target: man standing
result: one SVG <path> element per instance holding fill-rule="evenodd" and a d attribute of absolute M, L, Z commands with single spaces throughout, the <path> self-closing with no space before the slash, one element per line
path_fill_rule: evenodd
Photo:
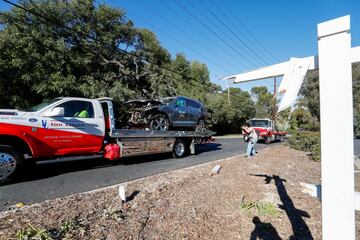
<path fill-rule="evenodd" d="M 254 128 L 250 127 L 250 125 L 249 123 L 245 123 L 242 127 L 242 134 L 244 135 L 245 141 L 247 141 L 248 142 L 246 154 L 246 157 L 251 158 L 249 157 L 254 156 L 256 155 L 255 144 L 256 144 L 258 140 L 258 136 Z"/>

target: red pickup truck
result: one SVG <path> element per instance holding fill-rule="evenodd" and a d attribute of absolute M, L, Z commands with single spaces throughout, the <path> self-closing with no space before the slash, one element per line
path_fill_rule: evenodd
<path fill-rule="evenodd" d="M 194 143 L 204 142 L 210 139 L 213 133 L 208 131 L 203 132 L 187 131 L 163 131 L 129 130 L 116 129 L 113 109 L 112 98 L 91 99 L 66 97 L 67 98 L 56 98 L 45 102 L 24 111 L 0 109 L 0 180 L 11 178 L 25 163 L 44 160 L 66 160 L 103 157 L 112 160 L 127 156 L 165 152 L 173 152 L 174 157 L 178 158 L 183 157 L 190 153 L 194 154 Z"/>

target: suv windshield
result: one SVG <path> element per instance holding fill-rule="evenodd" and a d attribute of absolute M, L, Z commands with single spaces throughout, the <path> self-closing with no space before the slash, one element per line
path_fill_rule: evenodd
<path fill-rule="evenodd" d="M 167 104 L 171 102 L 176 98 L 173 97 L 169 97 L 161 99 L 161 101 L 163 104 Z"/>
<path fill-rule="evenodd" d="M 250 120 L 249 123 L 251 127 L 262 127 L 267 128 L 269 125 L 269 121 L 267 120 Z"/>
<path fill-rule="evenodd" d="M 35 112 L 40 110 L 60 100 L 62 98 L 53 98 L 55 99 L 47 100 L 39 104 L 24 110 L 24 111 L 29 112 Z"/>

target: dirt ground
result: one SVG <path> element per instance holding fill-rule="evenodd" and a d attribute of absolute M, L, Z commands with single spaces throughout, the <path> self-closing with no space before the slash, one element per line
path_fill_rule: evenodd
<path fill-rule="evenodd" d="M 123 204 L 118 196 L 118 187 L 113 187 L 88 193 L 78 194 L 25 207 L 21 209 L 0 214 L 0 239 L 15 238 L 17 230 L 34 228 L 38 234 L 42 230 L 53 239 L 194 239 L 321 239 L 321 205 L 320 201 L 302 192 L 299 182 L 320 183 L 320 163 L 310 160 L 305 153 L 282 146 L 276 146 L 262 151 L 255 158 L 235 157 L 149 177 L 126 183 L 128 202 Z M 216 165 L 222 165 L 221 174 L 211 176 L 210 171 Z M 359 225 L 356 234 L 360 236 Z"/>

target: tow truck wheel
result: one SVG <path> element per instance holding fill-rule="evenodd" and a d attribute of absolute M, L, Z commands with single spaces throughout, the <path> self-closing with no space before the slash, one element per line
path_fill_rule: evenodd
<path fill-rule="evenodd" d="M 0 181 L 9 180 L 16 173 L 23 162 L 23 158 L 21 154 L 14 148 L 10 146 L 4 145 L 0 145 Z"/>
<path fill-rule="evenodd" d="M 186 156 L 187 154 L 187 146 L 184 140 L 178 139 L 175 143 L 173 149 L 173 154 L 174 158 L 182 158 Z"/>

